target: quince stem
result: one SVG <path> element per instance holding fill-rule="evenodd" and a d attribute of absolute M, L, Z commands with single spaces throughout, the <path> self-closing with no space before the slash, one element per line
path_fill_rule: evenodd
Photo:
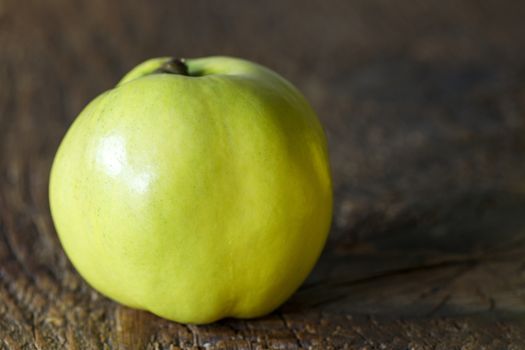
<path fill-rule="evenodd" d="M 185 59 L 183 58 L 171 58 L 160 66 L 160 67 L 153 72 L 154 73 L 160 73 L 175 74 L 187 76 L 190 76 L 187 65 L 186 66 Z"/>

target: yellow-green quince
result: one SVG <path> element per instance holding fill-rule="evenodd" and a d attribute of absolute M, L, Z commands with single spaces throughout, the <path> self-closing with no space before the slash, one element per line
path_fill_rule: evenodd
<path fill-rule="evenodd" d="M 49 192 L 52 216 L 61 242 L 72 263 L 89 284 L 105 295 L 127 306 L 147 310 L 167 319 L 190 323 L 207 323 L 226 317 L 251 318 L 269 313 L 280 305 L 300 286 L 315 264 L 327 238 L 332 214 L 332 189 L 325 135 L 313 110 L 298 90 L 275 72 L 254 63 L 230 57 L 213 57 L 182 60 L 165 57 L 148 60 L 132 70 L 115 87 L 94 99 L 75 120 L 61 143 L 52 167 Z"/>

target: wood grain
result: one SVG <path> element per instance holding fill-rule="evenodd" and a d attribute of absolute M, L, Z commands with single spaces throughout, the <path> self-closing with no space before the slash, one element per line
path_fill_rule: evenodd
<path fill-rule="evenodd" d="M 525 349 L 525 108 L 525 4 L 513 1 L 428 1 L 336 0 L 313 2 L 274 1 L 256 2 L 51 0 L 44 2 L 0 1 L 0 286 L 0 349 L 298 349 Z M 145 58 L 163 55 L 193 57 L 213 54 L 235 55 L 260 62 L 278 70 L 301 88 L 317 110 L 329 136 L 336 198 L 333 228 L 326 250 L 308 281 L 284 306 L 271 315 L 255 320 L 225 320 L 204 327 L 164 321 L 150 314 L 122 307 L 95 292 L 80 278 L 63 253 L 51 222 L 47 200 L 48 173 L 57 144 L 76 115 L 90 99 L 112 86 L 126 71 Z"/>

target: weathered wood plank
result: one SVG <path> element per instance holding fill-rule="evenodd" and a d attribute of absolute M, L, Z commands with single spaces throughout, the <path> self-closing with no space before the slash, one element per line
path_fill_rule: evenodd
<path fill-rule="evenodd" d="M 246 2 L 156 1 L 73 1 L 55 0 L 25 4 L 11 0 L 0 0 L 0 243 L 0 349 L 141 349 L 216 348 L 258 349 L 267 348 L 430 349 L 525 348 L 525 79 L 524 4 L 512 1 L 487 2 L 469 1 L 324 1 L 306 5 L 287 1 Z M 278 312 L 258 320 L 226 320 L 207 326 L 181 325 L 114 304 L 91 289 L 76 273 L 62 251 L 49 216 L 47 186 L 49 167 L 60 138 L 84 104 L 112 84 L 135 64 L 148 57 L 169 54 L 192 57 L 213 54 L 228 54 L 249 58 L 271 66 L 295 82 L 312 101 L 326 127 L 331 149 L 336 196 L 335 219 L 328 246 L 310 279 Z"/>

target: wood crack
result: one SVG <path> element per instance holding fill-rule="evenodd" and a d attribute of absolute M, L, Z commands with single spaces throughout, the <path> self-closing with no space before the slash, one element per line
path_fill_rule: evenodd
<path fill-rule="evenodd" d="M 279 311 L 275 314 L 281 319 L 284 326 L 292 336 L 298 348 L 299 349 L 303 349 L 304 345 L 301 338 L 295 329 L 291 326 L 286 318 L 286 316 L 281 312 Z"/>

